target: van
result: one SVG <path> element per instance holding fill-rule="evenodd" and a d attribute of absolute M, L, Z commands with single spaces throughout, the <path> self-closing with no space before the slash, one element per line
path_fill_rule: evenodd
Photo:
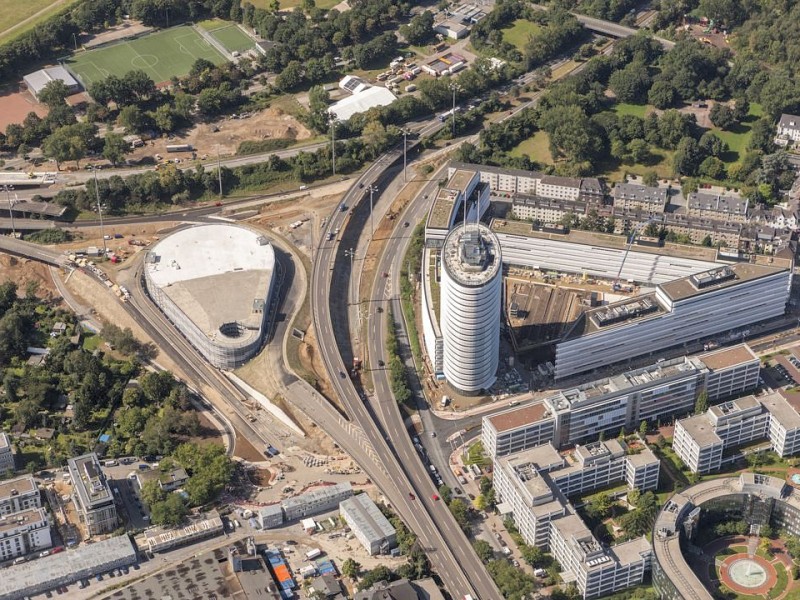
<path fill-rule="evenodd" d="M 106 467 L 111 467 L 118 466 L 119 462 L 116 460 L 107 460 L 102 464 Z"/>

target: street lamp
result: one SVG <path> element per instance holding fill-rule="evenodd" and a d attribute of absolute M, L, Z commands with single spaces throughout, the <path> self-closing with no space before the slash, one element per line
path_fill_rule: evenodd
<path fill-rule="evenodd" d="M 92 170 L 94 174 L 95 186 L 96 197 L 96 201 L 100 224 L 101 231 L 101 235 L 103 240 L 103 257 L 107 259 L 107 249 L 106 238 L 104 233 L 104 229 L 102 217 L 102 206 L 100 201 L 98 181 L 97 174 L 97 170 L 94 166 Z"/>
<path fill-rule="evenodd" d="M 404 128 L 402 132 L 403 134 L 403 167 L 404 183 L 407 183 L 407 136 L 410 132 L 408 129 Z"/>
<path fill-rule="evenodd" d="M 223 196 L 223 192 L 221 172 L 220 146 L 221 145 L 217 144 L 217 160 L 218 172 L 219 194 L 220 198 L 224 197 Z"/>
<path fill-rule="evenodd" d="M 336 168 L 335 139 L 335 135 L 337 120 L 337 118 L 335 114 L 331 112 L 328 113 L 331 130 L 331 145 L 332 167 L 332 175 L 335 176 L 336 174 Z"/>
<path fill-rule="evenodd" d="M 377 186 L 371 184 L 367 190 L 365 190 L 365 194 L 368 190 L 370 197 L 370 216 L 371 234 L 370 238 L 374 237 L 374 230 L 373 207 L 373 194 L 378 191 Z"/>
<path fill-rule="evenodd" d="M 12 237 L 16 238 L 15 226 L 14 223 L 13 210 L 14 202 L 11 198 L 10 193 L 14 189 L 13 186 L 7 185 L 2 186 L 6 193 L 7 199 L 9 206 L 9 214 L 11 221 Z"/>
<path fill-rule="evenodd" d="M 457 91 L 461 91 L 460 86 L 456 82 L 450 83 L 450 88 L 453 94 L 452 97 L 452 113 L 453 131 L 452 136 L 455 140 L 456 134 L 455 128 L 456 124 L 455 118 L 456 112 L 455 110 L 456 106 L 456 95 Z"/>
<path fill-rule="evenodd" d="M 349 295 L 352 297 L 349 299 L 349 303 L 353 303 L 352 296 L 353 278 L 354 280 L 353 273 L 353 263 L 355 256 L 355 249 L 351 248 L 344 251 L 344 255 L 350 258 L 350 291 Z"/>

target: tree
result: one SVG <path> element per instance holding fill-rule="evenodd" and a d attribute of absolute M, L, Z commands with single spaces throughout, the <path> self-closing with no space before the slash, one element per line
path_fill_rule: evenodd
<path fill-rule="evenodd" d="M 587 511 L 594 519 L 603 520 L 610 516 L 614 503 L 611 497 L 606 492 L 600 492 L 591 499 L 587 505 Z"/>
<path fill-rule="evenodd" d="M 468 512 L 469 510 L 467 505 L 461 498 L 454 498 L 449 504 L 449 508 L 456 521 L 465 533 L 469 534 L 470 529 L 469 516 Z"/>
<path fill-rule="evenodd" d="M 639 430 L 639 434 L 642 439 L 644 439 L 647 433 L 649 428 L 646 420 L 642 420 L 640 424 Z"/>
<path fill-rule="evenodd" d="M 63 105 L 67 96 L 69 95 L 69 90 L 65 83 L 62 80 L 56 79 L 48 82 L 38 94 L 37 99 L 52 109 L 52 108 Z"/>
<path fill-rule="evenodd" d="M 367 590 L 377 583 L 383 581 L 391 582 L 397 578 L 394 572 L 384 565 L 379 565 L 379 566 L 366 572 L 363 576 L 357 587 L 359 591 Z"/>
<path fill-rule="evenodd" d="M 130 149 L 130 143 L 126 141 L 121 134 L 108 133 L 105 137 L 103 151 L 103 156 L 112 163 L 114 167 L 123 162 L 125 156 Z"/>
<path fill-rule="evenodd" d="M 632 163 L 645 163 L 649 160 L 651 155 L 648 144 L 644 139 L 638 138 L 631 140 L 627 146 L 627 150 Z"/>
<path fill-rule="evenodd" d="M 726 175 L 726 168 L 724 163 L 718 158 L 714 156 L 709 156 L 703 160 L 698 169 L 698 172 L 701 176 L 713 179 L 720 180 L 725 179 Z"/>
<path fill-rule="evenodd" d="M 74 160 L 79 165 L 81 159 L 84 158 L 88 150 L 86 142 L 76 125 L 62 127 L 45 139 L 42 149 L 46 156 L 55 160 L 58 169 L 61 162 L 69 160 Z"/>
<path fill-rule="evenodd" d="M 698 171 L 700 162 L 703 158 L 702 153 L 696 140 L 690 137 L 684 137 L 679 143 L 673 156 L 673 169 L 676 174 L 683 175 L 696 175 Z"/>
<path fill-rule="evenodd" d="M 728 151 L 728 145 L 714 133 L 709 131 L 704 133 L 699 140 L 699 146 L 703 153 L 708 156 L 721 157 L 724 153 Z"/>
<path fill-rule="evenodd" d="M 445 503 L 449 505 L 453 497 L 452 491 L 448 485 L 444 484 L 439 487 L 438 491 L 441 498 Z"/>
<path fill-rule="evenodd" d="M 750 108 L 750 102 L 743 96 L 741 96 L 736 98 L 733 110 L 733 115 L 734 119 L 738 122 L 742 122 L 748 117 Z"/>
<path fill-rule="evenodd" d="M 643 184 L 647 186 L 654 187 L 658 185 L 658 174 L 654 171 L 646 171 L 642 177 Z"/>
<path fill-rule="evenodd" d="M 701 241 L 701 245 L 705 247 L 712 247 L 713 245 L 713 241 L 710 235 L 706 235 Z"/>
<path fill-rule="evenodd" d="M 167 495 L 166 499 L 150 506 L 151 520 L 155 525 L 170 526 L 177 526 L 181 524 L 188 513 L 188 509 L 181 495 L 173 492 Z"/>
<path fill-rule="evenodd" d="M 347 558 L 342 564 L 341 571 L 342 569 L 342 574 L 351 579 L 356 580 L 361 570 L 361 564 L 351 558 Z"/>
<path fill-rule="evenodd" d="M 650 88 L 648 95 L 648 102 L 661 110 L 666 109 L 674 105 L 677 100 L 677 93 L 674 87 L 670 82 L 662 80 L 657 80 Z"/>
<path fill-rule="evenodd" d="M 627 501 L 630 506 L 636 507 L 640 497 L 641 493 L 639 489 L 635 488 L 627 492 Z"/>
<path fill-rule="evenodd" d="M 153 120 L 156 128 L 163 133 L 169 133 L 173 131 L 175 127 L 175 120 L 173 110 L 169 105 L 163 104 L 156 109 L 153 114 Z"/>
<path fill-rule="evenodd" d="M 748 149 L 759 150 L 765 154 L 769 154 L 773 152 L 774 146 L 775 129 L 769 118 L 765 117 L 756 121 L 751 127 L 751 136 L 748 145 Z"/>
<path fill-rule="evenodd" d="M 717 127 L 724 130 L 729 130 L 736 125 L 736 120 L 734 116 L 733 110 L 723 103 L 716 102 L 710 110 L 709 117 L 712 123 Z"/>
<path fill-rule="evenodd" d="M 651 84 L 651 80 L 646 66 L 640 62 L 636 61 L 629 64 L 623 69 L 615 71 L 611 76 L 609 80 L 609 86 L 620 102 L 640 103 L 647 98 L 647 93 Z"/>
<path fill-rule="evenodd" d="M 708 410 L 709 406 L 708 400 L 708 396 L 707 392 L 703 389 L 698 396 L 695 403 L 694 414 L 699 415 L 704 413 Z"/>
<path fill-rule="evenodd" d="M 485 564 L 487 564 L 493 559 L 495 554 L 494 550 L 490 544 L 484 540 L 478 539 L 473 542 L 473 547 L 480 560 Z"/>
<path fill-rule="evenodd" d="M 149 121 L 141 109 L 134 105 L 130 105 L 121 109 L 118 116 L 118 123 L 122 126 L 130 133 L 138 133 L 146 129 Z"/>
<path fill-rule="evenodd" d="M 549 558 L 543 550 L 534 546 L 525 545 L 521 549 L 522 558 L 534 568 L 546 568 L 549 564 Z"/>
<path fill-rule="evenodd" d="M 401 27 L 400 31 L 411 45 L 422 45 L 428 42 L 433 36 L 434 17 L 431 11 L 427 10 L 411 19 L 410 23 L 406 26 Z"/>

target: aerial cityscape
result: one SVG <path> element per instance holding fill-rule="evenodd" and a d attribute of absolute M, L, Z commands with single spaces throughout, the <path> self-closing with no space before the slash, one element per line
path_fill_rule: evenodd
<path fill-rule="evenodd" d="M 532 2 L 523 0 L 5 0 L 0 12 L 0 600 L 76 599 L 141 600 L 598 600 L 800 600 L 800 281 L 795 279 L 800 231 L 800 83 L 795 74 L 800 5 L 729 0 Z"/>

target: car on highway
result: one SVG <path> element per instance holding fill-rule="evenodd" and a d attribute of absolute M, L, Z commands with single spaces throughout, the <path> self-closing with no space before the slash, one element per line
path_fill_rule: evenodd
<path fill-rule="evenodd" d="M 340 376 L 342 379 L 346 379 L 346 374 L 342 371 L 340 371 Z"/>
<path fill-rule="evenodd" d="M 388 278 L 389 275 L 388 272 L 384 272 L 383 275 L 384 278 Z"/>
<path fill-rule="evenodd" d="M 410 500 L 415 500 L 416 498 L 414 494 L 410 492 L 409 493 L 408 495 Z"/>
<path fill-rule="evenodd" d="M 380 367 L 384 367 L 385 365 L 384 361 L 382 360 L 378 360 L 378 366 Z"/>
<path fill-rule="evenodd" d="M 434 494 L 431 496 L 432 500 L 437 501 L 440 499 L 438 495 L 436 494 Z"/>
<path fill-rule="evenodd" d="M 376 308 L 378 314 L 383 313 L 383 308 L 379 306 L 379 307 Z"/>
<path fill-rule="evenodd" d="M 404 221 L 403 227 L 405 228 L 409 227 L 409 223 L 407 220 L 405 223 Z"/>

